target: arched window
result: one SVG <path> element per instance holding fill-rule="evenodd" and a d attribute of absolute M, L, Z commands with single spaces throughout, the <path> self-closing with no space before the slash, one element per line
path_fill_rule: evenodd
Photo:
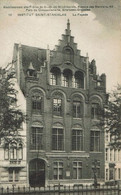
<path fill-rule="evenodd" d="M 15 142 L 8 144 L 5 145 L 4 152 L 4 159 L 7 160 L 22 160 L 23 158 L 23 145 L 22 144 L 18 144 Z"/>
<path fill-rule="evenodd" d="M 41 97 L 38 95 L 33 95 L 32 98 L 32 109 L 35 110 L 41 110 L 41 107 L 42 97 Z"/>
<path fill-rule="evenodd" d="M 84 88 L 84 76 L 83 72 L 79 71 L 78 70 L 75 74 L 75 88 Z"/>
<path fill-rule="evenodd" d="M 102 118 L 103 118 L 104 111 L 103 113 L 102 99 L 98 96 L 97 95 L 93 95 L 90 100 L 91 104 L 91 118 L 94 119 L 98 120 Z"/>
<path fill-rule="evenodd" d="M 18 159 L 21 160 L 23 159 L 23 148 L 22 144 L 19 144 L 18 149 Z"/>
<path fill-rule="evenodd" d="M 32 112 L 38 114 L 42 114 L 44 105 L 43 99 L 44 101 L 43 94 L 40 92 L 42 91 L 38 91 L 34 90 L 36 91 L 32 91 L 31 101 L 32 107 Z"/>
<path fill-rule="evenodd" d="M 7 160 L 9 159 L 9 144 L 6 144 L 4 150 L 4 159 Z"/>
<path fill-rule="evenodd" d="M 59 92 L 55 92 L 53 95 L 53 100 L 52 105 L 53 115 L 58 116 L 63 116 L 64 112 L 64 99 L 63 94 Z"/>
<path fill-rule="evenodd" d="M 73 99 L 72 106 L 73 104 L 72 112 L 73 118 L 82 118 L 83 116 L 83 109 L 84 111 L 83 107 L 83 103 L 81 98 L 79 97 L 74 97 Z"/>
<path fill-rule="evenodd" d="M 53 85 L 59 85 L 60 83 L 60 78 L 61 72 L 60 74 L 60 69 L 56 67 L 53 67 L 50 72 L 50 84 Z"/>
<path fill-rule="evenodd" d="M 58 116 L 62 116 L 62 99 L 58 98 L 54 98 L 53 101 L 53 114 Z"/>
<path fill-rule="evenodd" d="M 101 111 L 99 103 L 92 103 L 91 106 L 91 118 L 94 119 L 99 119 L 100 117 L 101 112 L 100 114 Z"/>
<path fill-rule="evenodd" d="M 62 86 L 67 87 L 71 87 L 72 85 L 72 71 L 68 69 L 65 69 L 63 72 L 62 85 Z"/>
<path fill-rule="evenodd" d="M 10 159 L 13 160 L 17 160 L 17 144 L 16 143 L 12 143 L 10 147 Z"/>
<path fill-rule="evenodd" d="M 74 52 L 72 48 L 68 46 L 66 46 L 65 48 L 64 46 L 63 53 L 64 57 L 64 61 L 69 61 L 73 63 L 74 59 Z"/>

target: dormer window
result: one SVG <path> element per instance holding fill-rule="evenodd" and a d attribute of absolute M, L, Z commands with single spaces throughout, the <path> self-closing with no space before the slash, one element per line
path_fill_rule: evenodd
<path fill-rule="evenodd" d="M 30 62 L 30 64 L 27 70 L 27 76 L 32 77 L 37 77 L 37 74 L 33 66 L 32 62 Z"/>

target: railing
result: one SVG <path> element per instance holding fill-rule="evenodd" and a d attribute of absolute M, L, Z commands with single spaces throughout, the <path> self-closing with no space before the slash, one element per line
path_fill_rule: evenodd
<path fill-rule="evenodd" d="M 59 185 L 43 187 L 14 187 L 14 186 L 11 188 L 8 187 L 4 188 L 0 188 L 0 195 L 20 195 L 55 195 L 121 195 L 121 186 L 117 185 L 113 186 L 101 185 L 96 187 L 98 188 L 94 188 L 94 186 L 84 186 L 80 184 L 80 185 L 67 186 Z"/>

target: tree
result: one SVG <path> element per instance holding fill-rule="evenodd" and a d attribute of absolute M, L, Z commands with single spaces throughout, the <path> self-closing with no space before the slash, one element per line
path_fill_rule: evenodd
<path fill-rule="evenodd" d="M 105 111 L 105 127 L 107 132 L 110 132 L 111 142 L 110 140 L 110 145 L 115 148 L 121 148 L 121 85 L 118 85 L 114 91 L 110 94 L 109 99 L 108 107 Z"/>
<path fill-rule="evenodd" d="M 7 144 L 12 142 L 13 140 L 18 142 L 22 142 L 22 140 L 21 136 L 18 131 L 22 123 L 25 119 L 25 116 L 21 110 L 17 105 L 17 91 L 15 88 L 15 73 L 6 67 L 7 68 L 1 68 L 0 71 L 0 140 L 4 142 L 1 143 Z"/>

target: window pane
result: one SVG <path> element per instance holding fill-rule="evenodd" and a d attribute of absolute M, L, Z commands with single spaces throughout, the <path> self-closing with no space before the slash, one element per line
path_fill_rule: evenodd
<path fill-rule="evenodd" d="M 32 108 L 34 111 L 38 111 L 36 110 L 41 111 L 42 109 L 42 97 L 38 96 L 32 96 Z"/>
<path fill-rule="evenodd" d="M 31 149 L 37 150 L 42 149 L 43 149 L 43 138 L 42 140 L 43 134 L 43 128 L 36 127 L 32 127 L 31 142 L 31 146 L 30 144 Z"/>
<path fill-rule="evenodd" d="M 62 100 L 60 99 L 53 99 L 53 109 L 54 115 L 55 115 L 61 116 L 62 112 L 61 114 L 62 108 Z"/>
<path fill-rule="evenodd" d="M 100 151 L 100 132 L 98 131 L 91 131 L 90 140 L 90 150 L 93 151 Z"/>
<path fill-rule="evenodd" d="M 9 181 L 12 182 L 13 180 L 13 169 L 10 168 L 9 171 Z"/>
<path fill-rule="evenodd" d="M 9 148 L 6 147 L 4 151 L 5 160 L 8 160 L 9 158 Z"/>
<path fill-rule="evenodd" d="M 78 102 L 74 101 L 73 104 L 73 117 L 78 118 L 82 117 L 81 116 L 81 102 Z"/>
<path fill-rule="evenodd" d="M 77 150 L 78 151 L 83 150 L 83 134 L 82 130 L 72 130 L 72 150 Z"/>
<path fill-rule="evenodd" d="M 14 171 L 15 177 L 15 181 L 19 181 L 19 171 L 17 169 Z"/>
<path fill-rule="evenodd" d="M 52 131 L 52 150 L 63 150 L 64 148 L 64 140 L 63 129 L 61 129 L 53 128 Z"/>
<path fill-rule="evenodd" d="M 54 167 L 53 178 L 56 179 L 63 179 L 63 162 L 54 162 Z"/>
<path fill-rule="evenodd" d="M 18 149 L 18 159 L 21 159 L 19 160 L 23 159 L 23 149 L 21 144 Z"/>
<path fill-rule="evenodd" d="M 98 119 L 99 117 L 100 112 L 99 105 L 98 103 L 92 103 L 91 112 L 91 118 L 94 119 Z"/>
<path fill-rule="evenodd" d="M 81 179 L 82 177 L 82 162 L 73 162 L 73 179 Z"/>

